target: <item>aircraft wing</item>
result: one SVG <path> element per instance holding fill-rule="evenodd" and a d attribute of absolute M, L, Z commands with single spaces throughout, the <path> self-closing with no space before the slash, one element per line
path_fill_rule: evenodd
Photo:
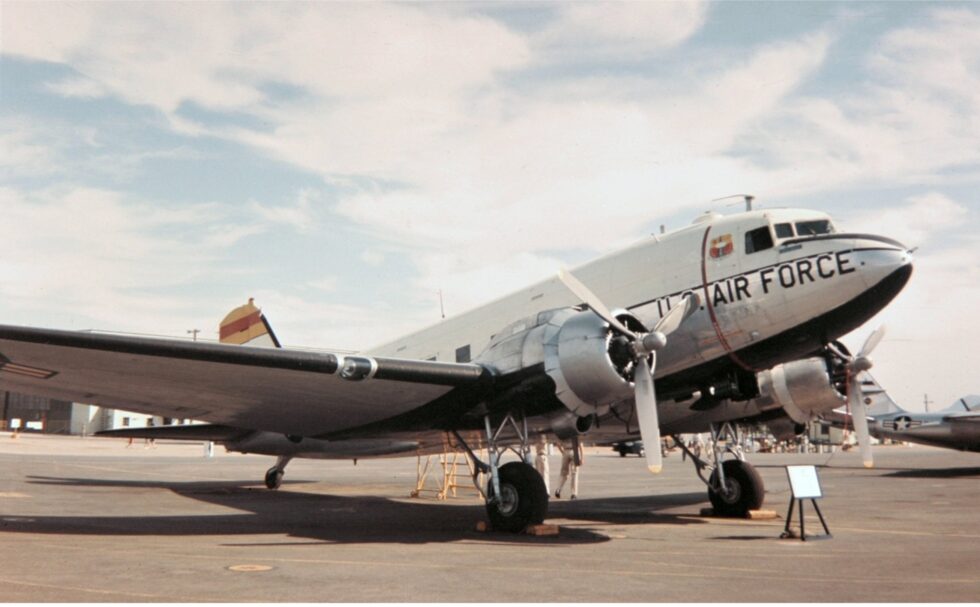
<path fill-rule="evenodd" d="M 463 414 L 483 399 L 491 381 L 490 373 L 481 365 L 339 355 L 325 353 L 19 327 L 0 325 L 0 389 L 181 419 L 197 419 L 236 428 L 256 429 L 306 436 L 323 435 L 395 418 L 412 417 L 413 412 L 433 402 L 441 415 Z"/>
<path fill-rule="evenodd" d="M 821 413 L 817 421 L 825 425 L 837 428 L 853 428 L 853 416 L 844 408 L 841 408 Z M 872 422 L 874 418 L 868 415 L 869 422 Z"/>
<path fill-rule="evenodd" d="M 174 440 L 213 441 L 227 441 L 236 439 L 254 432 L 251 430 L 215 424 L 186 424 L 184 425 L 173 425 L 138 427 L 126 427 L 117 429 L 100 431 L 95 434 L 99 436 L 123 438 L 134 438 Z"/>

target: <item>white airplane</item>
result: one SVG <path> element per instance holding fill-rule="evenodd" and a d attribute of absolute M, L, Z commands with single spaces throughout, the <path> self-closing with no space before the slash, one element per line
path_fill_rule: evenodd
<path fill-rule="evenodd" d="M 730 441 L 737 420 L 763 420 L 784 433 L 842 404 L 841 379 L 856 362 L 827 345 L 864 323 L 896 296 L 910 278 L 913 259 L 904 245 L 883 236 L 839 233 L 828 214 L 800 209 L 768 209 L 723 216 L 708 212 L 683 229 L 657 235 L 415 333 L 355 355 L 164 340 L 0 325 L 0 381 L 5 389 L 171 417 L 208 421 L 240 450 L 286 456 L 362 457 L 441 451 L 445 444 L 465 450 L 479 469 L 488 472 L 487 509 L 493 528 L 515 532 L 544 519 L 549 501 L 542 479 L 529 463 L 534 437 L 543 433 L 565 439 L 585 435 L 597 442 L 640 438 L 648 445 L 659 444 L 660 435 L 711 431 L 715 465 L 694 459 L 717 513 L 742 514 L 761 505 L 764 493 L 761 478 Z M 660 470 L 660 449 L 646 449 L 649 470 Z M 519 455 L 519 461 L 501 462 L 507 449 Z M 476 453 L 487 448 L 486 463 Z"/>
<path fill-rule="evenodd" d="M 870 435 L 878 439 L 891 439 L 965 451 L 980 452 L 980 396 L 975 395 L 963 396 L 941 411 L 920 413 L 907 411 L 896 403 L 868 372 L 861 377 L 861 392 L 864 398 Z M 821 416 L 823 422 L 841 428 L 854 427 L 854 416 L 844 409 L 838 409 Z"/>

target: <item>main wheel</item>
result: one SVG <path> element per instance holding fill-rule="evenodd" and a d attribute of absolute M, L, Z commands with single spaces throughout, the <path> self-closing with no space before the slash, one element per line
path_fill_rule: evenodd
<path fill-rule="evenodd" d="M 268 489 L 273 490 L 277 489 L 280 487 L 284 474 L 284 472 L 275 467 L 273 467 L 266 472 L 265 479 L 265 483 Z"/>
<path fill-rule="evenodd" d="M 498 472 L 501 496 L 499 500 L 491 500 L 493 493 L 493 481 L 488 484 L 487 512 L 493 529 L 516 533 L 524 530 L 527 526 L 542 523 L 547 513 L 548 497 L 543 478 L 533 467 L 522 462 L 511 462 L 499 468 Z"/>
<path fill-rule="evenodd" d="M 709 486 L 708 495 L 716 515 L 722 516 L 745 517 L 749 510 L 756 510 L 762 505 L 764 498 L 764 483 L 755 468 L 746 462 L 738 460 L 728 460 L 723 463 L 727 492 L 717 492 Z M 711 486 L 717 486 L 718 474 L 715 470 L 710 479 Z"/>

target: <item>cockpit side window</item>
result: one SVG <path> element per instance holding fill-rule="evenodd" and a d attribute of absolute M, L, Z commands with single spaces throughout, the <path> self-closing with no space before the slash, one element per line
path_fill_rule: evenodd
<path fill-rule="evenodd" d="M 833 228 L 829 220 L 812 220 L 810 221 L 801 221 L 796 223 L 796 231 L 799 236 L 807 236 L 814 235 L 829 234 L 833 232 Z"/>
<path fill-rule="evenodd" d="M 745 233 L 745 252 L 749 254 L 774 247 L 772 236 L 768 226 L 764 226 Z"/>
<path fill-rule="evenodd" d="M 791 223 L 779 223 L 774 226 L 777 239 L 778 238 L 792 238 L 795 234 Z"/>

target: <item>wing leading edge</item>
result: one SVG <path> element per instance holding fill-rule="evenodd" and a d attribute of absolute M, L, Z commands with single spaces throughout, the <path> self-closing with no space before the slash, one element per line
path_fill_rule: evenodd
<path fill-rule="evenodd" d="M 477 364 L 408 360 L 124 336 L 0 325 L 0 386 L 10 390 L 176 418 L 192 418 L 228 426 L 309 436 L 324 435 L 400 416 L 455 392 L 462 392 L 463 398 L 452 398 L 458 408 L 474 407 L 492 378 L 488 370 Z"/>

